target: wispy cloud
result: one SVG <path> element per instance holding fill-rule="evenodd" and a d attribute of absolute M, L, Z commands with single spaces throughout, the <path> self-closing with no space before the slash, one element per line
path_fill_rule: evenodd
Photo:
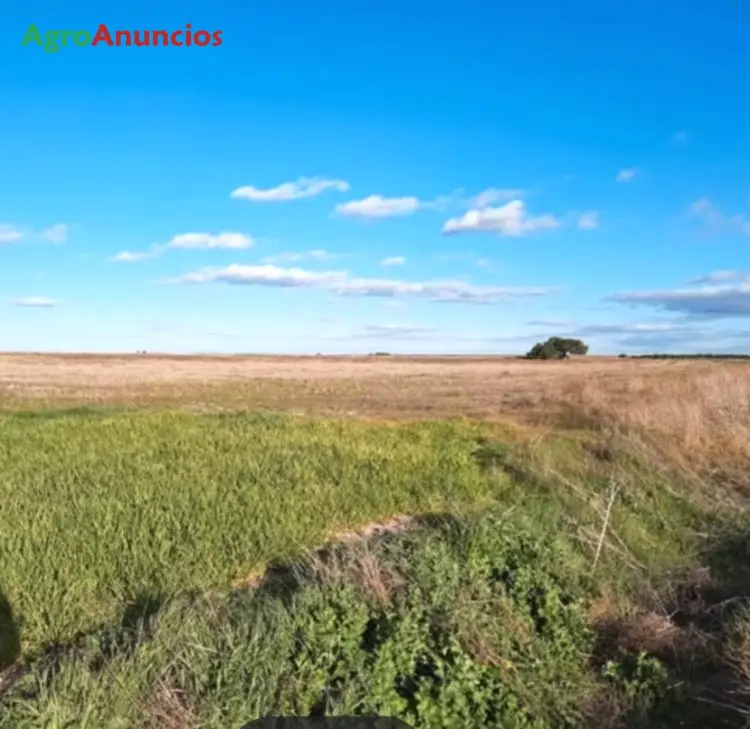
<path fill-rule="evenodd" d="M 7 225 L 0 225 L 0 244 L 5 244 L 14 243 L 20 241 L 24 236 L 20 230 L 14 226 L 5 224 Z"/>
<path fill-rule="evenodd" d="M 487 207 L 496 202 L 504 202 L 522 198 L 525 194 L 525 190 L 516 188 L 490 188 L 478 194 L 471 203 L 471 207 L 479 209 Z"/>
<path fill-rule="evenodd" d="M 443 227 L 443 234 L 451 234 L 467 232 L 493 232 L 499 235 L 517 237 L 543 230 L 554 229 L 560 227 L 560 221 L 552 215 L 546 214 L 535 216 L 529 215 L 522 200 L 514 200 L 500 207 L 488 207 L 470 210 L 460 217 L 449 219 Z"/>
<path fill-rule="evenodd" d="M 717 283 L 732 281 L 750 280 L 750 272 L 746 272 L 735 270 L 727 270 L 714 271 L 694 279 L 689 283 L 694 284 Z"/>
<path fill-rule="evenodd" d="M 380 261 L 380 265 L 386 267 L 390 267 L 404 265 L 406 262 L 406 258 L 402 256 L 386 257 Z"/>
<path fill-rule="evenodd" d="M 170 249 L 177 250 L 241 250 L 251 248 L 256 244 L 251 236 L 240 232 L 200 233 L 193 232 L 175 235 L 165 244 L 154 244 L 145 251 L 123 251 L 111 257 L 109 261 L 120 262 L 135 262 L 153 258 Z"/>
<path fill-rule="evenodd" d="M 519 288 L 475 285 L 462 280 L 409 281 L 393 279 L 381 279 L 353 276 L 347 272 L 341 271 L 314 272 L 299 268 L 283 268 L 271 265 L 253 266 L 235 264 L 224 268 L 205 269 L 168 280 L 167 283 L 186 283 L 198 284 L 221 283 L 233 285 L 317 289 L 340 295 L 374 297 L 414 297 L 452 303 L 489 303 L 508 298 L 542 296 L 554 293 L 557 289 L 537 287 Z"/>
<path fill-rule="evenodd" d="M 328 179 L 321 177 L 300 177 L 296 181 L 286 182 L 271 188 L 263 189 L 250 185 L 238 188 L 230 193 L 230 198 L 247 200 L 255 202 L 281 202 L 314 197 L 328 190 L 333 190 L 346 193 L 350 188 L 349 182 L 339 179 Z"/>
<path fill-rule="evenodd" d="M 64 223 L 58 223 L 42 231 L 41 235 L 50 242 L 57 244 L 66 243 L 68 236 L 68 226 Z"/>
<path fill-rule="evenodd" d="M 693 202 L 688 209 L 688 215 L 700 221 L 707 230 L 715 232 L 737 232 L 746 235 L 750 235 L 750 220 L 742 213 L 726 215 L 706 196 Z"/>
<path fill-rule="evenodd" d="M 299 252 L 286 252 L 265 257 L 261 260 L 265 263 L 296 262 L 307 260 L 321 261 L 333 260 L 339 257 L 337 254 L 333 254 L 321 249 L 316 249 L 312 250 Z"/>
<path fill-rule="evenodd" d="M 667 290 L 620 292 L 608 298 L 612 301 L 627 304 L 645 306 L 661 310 L 708 318 L 728 318 L 733 317 L 750 318 L 750 276 L 739 273 L 734 279 L 721 278 L 730 272 L 714 272 L 702 278 L 709 283 Z M 730 281 L 726 283 L 715 283 L 718 281 Z"/>
<path fill-rule="evenodd" d="M 637 174 L 637 170 L 634 168 L 627 168 L 619 171 L 616 177 L 616 182 L 621 183 L 626 183 L 631 181 L 635 178 Z"/>
<path fill-rule="evenodd" d="M 251 236 L 237 232 L 223 232 L 218 234 L 208 233 L 187 233 L 174 236 L 164 247 L 170 249 L 197 250 L 223 249 L 228 250 L 248 249 L 254 246 L 254 242 Z"/>
<path fill-rule="evenodd" d="M 422 326 L 398 324 L 375 324 L 373 325 L 367 325 L 353 334 L 351 338 L 394 340 L 411 340 L 435 337 L 439 333 L 435 328 Z"/>
<path fill-rule="evenodd" d="M 122 251 L 109 258 L 110 261 L 117 262 L 135 262 L 156 257 L 160 253 L 157 251 L 151 250 L 149 251 L 136 252 L 132 251 Z"/>
<path fill-rule="evenodd" d="M 26 298 L 22 298 L 16 299 L 11 302 L 13 306 L 32 308 L 53 308 L 57 306 L 58 302 L 50 298 L 40 297 L 28 297 Z"/>
<path fill-rule="evenodd" d="M 410 215 L 418 210 L 423 205 L 417 197 L 412 196 L 387 198 L 380 195 L 371 195 L 360 200 L 351 201 L 336 205 L 335 212 L 342 216 L 374 219 L 378 219 Z"/>
<path fill-rule="evenodd" d="M 588 211 L 581 215 L 578 220 L 577 227 L 582 230 L 596 230 L 599 226 L 599 214 L 595 211 Z"/>

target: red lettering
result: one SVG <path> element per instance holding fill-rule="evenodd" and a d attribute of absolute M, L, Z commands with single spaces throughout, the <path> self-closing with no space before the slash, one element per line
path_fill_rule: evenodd
<path fill-rule="evenodd" d="M 194 40 L 195 44 L 202 47 L 208 45 L 211 40 L 211 34 L 204 30 L 199 30 L 194 35 Z"/>
<path fill-rule="evenodd" d="M 158 31 L 153 31 L 152 34 L 153 42 L 153 46 L 159 46 L 158 40 L 161 36 L 163 43 L 164 47 L 169 45 L 169 37 L 167 32 L 162 30 Z"/>
<path fill-rule="evenodd" d="M 224 31 L 215 31 L 213 34 L 213 41 L 212 46 L 217 46 L 222 45 L 223 40 L 222 39 L 222 32 Z"/>
<path fill-rule="evenodd" d="M 191 30 L 192 26 L 189 22 L 186 26 L 186 45 L 191 47 L 192 43 L 192 35 Z"/>
<path fill-rule="evenodd" d="M 175 46 L 182 46 L 183 44 L 182 42 L 178 40 L 181 35 L 182 35 L 182 31 L 177 31 L 171 34 L 171 44 Z"/>
<path fill-rule="evenodd" d="M 94 37 L 91 44 L 93 46 L 97 46 L 101 42 L 103 42 L 110 46 L 114 45 L 111 35 L 106 25 L 107 24 L 100 24 Z"/>
<path fill-rule="evenodd" d="M 134 44 L 140 47 L 149 46 L 150 37 L 149 31 L 142 31 L 143 39 L 140 38 L 141 31 L 133 31 L 133 36 Z"/>
<path fill-rule="evenodd" d="M 119 47 L 122 45 L 130 46 L 132 42 L 131 35 L 130 31 L 122 31 L 118 30 L 115 34 L 116 45 Z"/>

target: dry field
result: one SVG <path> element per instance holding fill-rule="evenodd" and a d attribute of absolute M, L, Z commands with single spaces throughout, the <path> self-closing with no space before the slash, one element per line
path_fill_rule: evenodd
<path fill-rule="evenodd" d="M 689 459 L 707 458 L 711 465 L 731 463 L 741 468 L 750 462 L 750 365 L 743 362 L 626 359 L 591 357 L 561 362 L 531 362 L 509 357 L 366 357 L 224 356 L 0 354 L 0 406 L 15 408 L 109 405 L 200 410 L 266 410 L 302 414 L 386 420 L 452 418 L 518 422 L 545 427 L 582 427 L 633 428 L 656 437 L 660 446 Z"/>

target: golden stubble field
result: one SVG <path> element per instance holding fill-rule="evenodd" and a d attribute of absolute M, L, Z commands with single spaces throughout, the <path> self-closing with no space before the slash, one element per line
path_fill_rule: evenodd
<path fill-rule="evenodd" d="M 518 420 L 534 424 L 558 425 L 560 416 L 584 420 L 590 417 L 652 429 L 687 448 L 723 445 L 736 446 L 750 442 L 750 365 L 743 362 L 620 359 L 604 357 L 588 357 L 559 362 L 532 362 L 510 357 L 362 357 L 107 355 L 83 354 L 0 354 L 0 405 L 11 408 L 96 405 L 174 407 L 204 410 L 264 409 L 305 414 L 387 419 L 466 418 L 486 420 Z"/>

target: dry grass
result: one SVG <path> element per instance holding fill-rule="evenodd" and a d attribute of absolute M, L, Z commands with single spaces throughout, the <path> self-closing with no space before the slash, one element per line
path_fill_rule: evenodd
<path fill-rule="evenodd" d="M 309 414 L 385 419 L 419 419 L 441 417 L 464 417 L 493 421 L 512 420 L 549 427 L 598 428 L 642 438 L 646 447 L 690 470 L 721 472 L 729 482 L 738 480 L 750 460 L 750 364 L 734 362 L 627 360 L 600 357 L 564 362 L 530 362 L 507 357 L 193 357 L 144 355 L 0 355 L 0 407 L 43 407 L 99 405 L 191 408 L 203 410 L 263 409 Z"/>

